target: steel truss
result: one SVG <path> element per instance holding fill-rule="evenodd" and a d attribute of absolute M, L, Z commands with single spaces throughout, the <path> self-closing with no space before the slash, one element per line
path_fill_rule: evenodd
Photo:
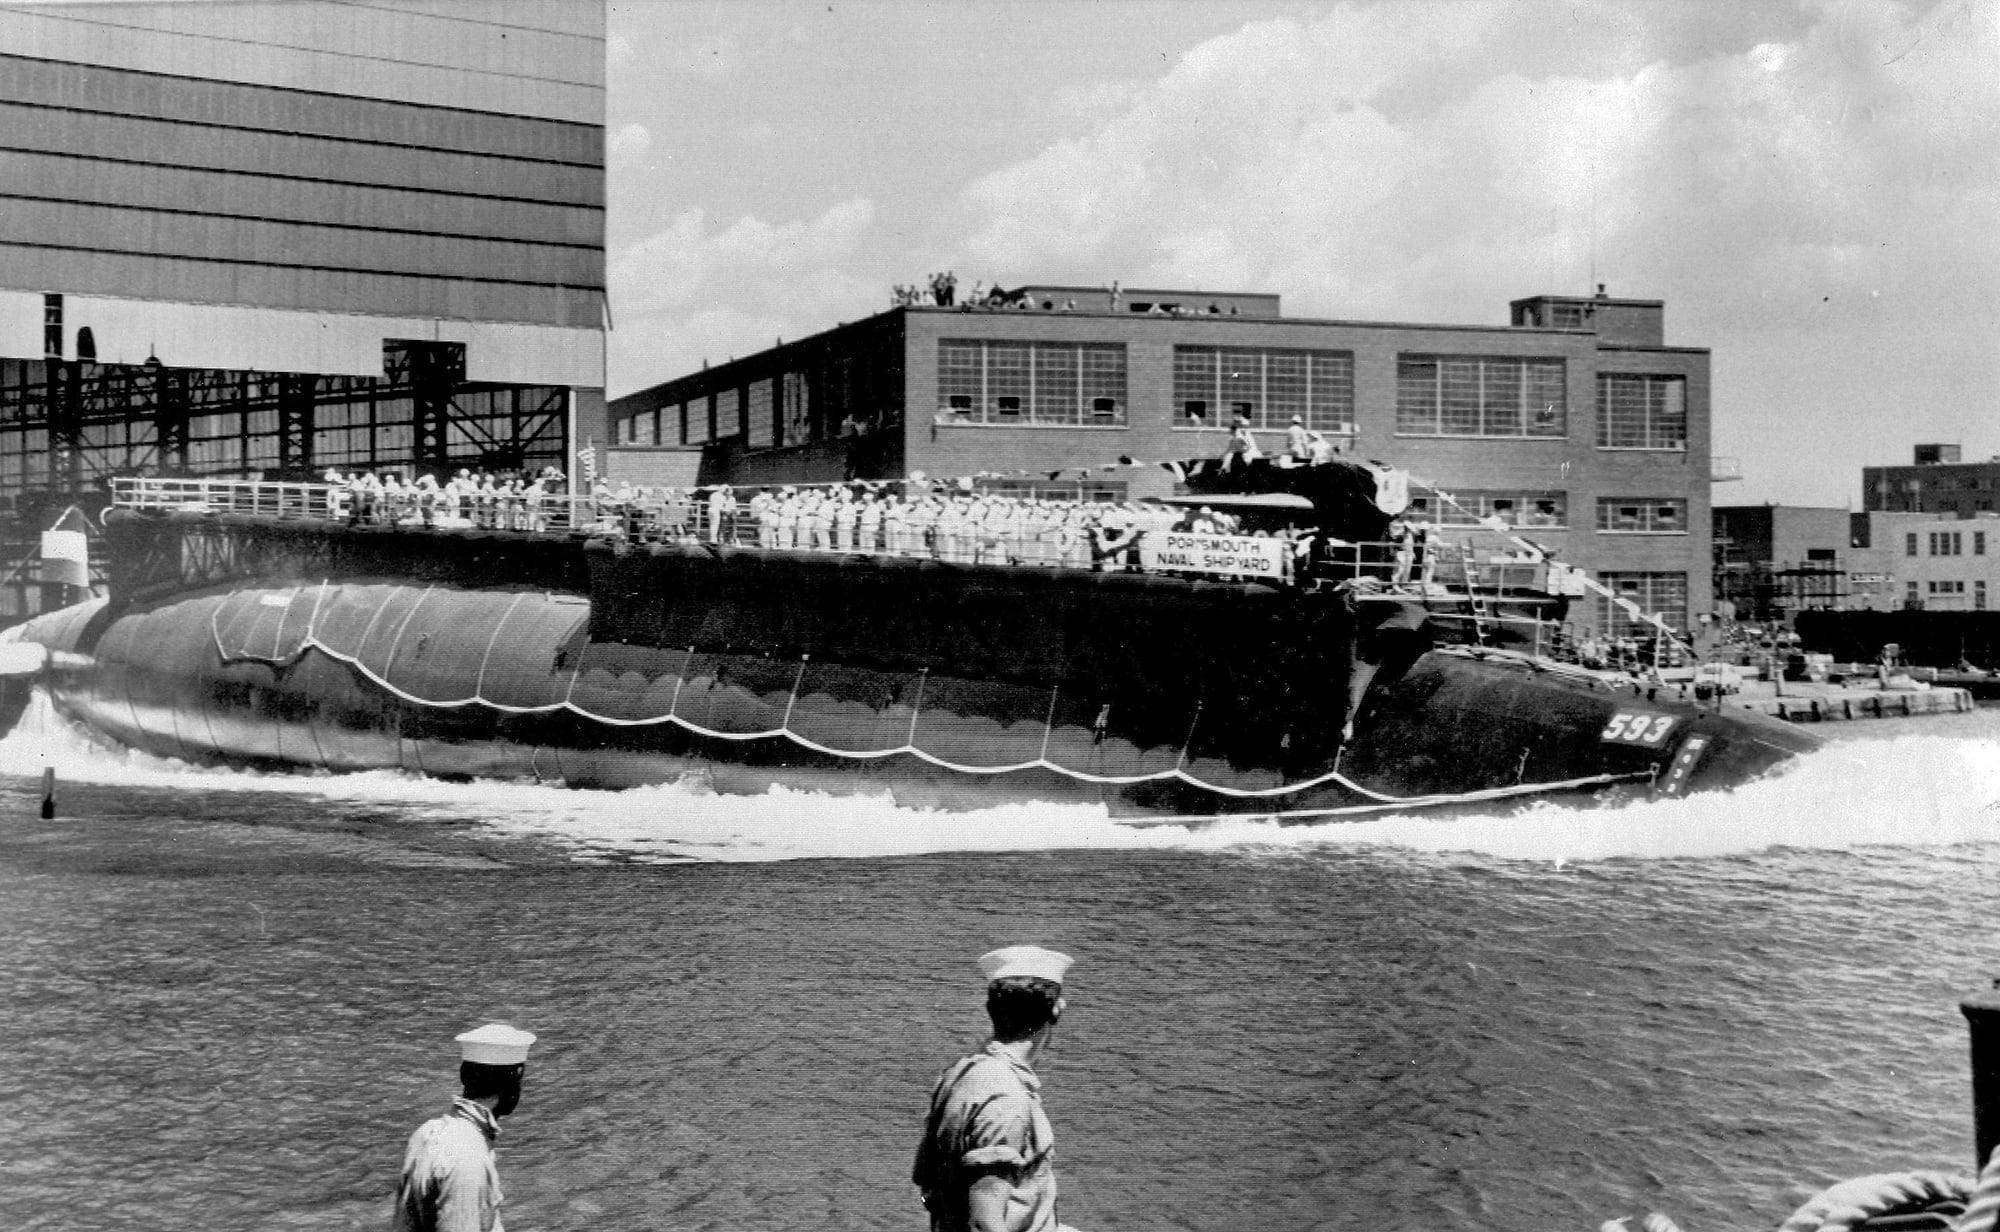
<path fill-rule="evenodd" d="M 465 382 L 463 344 L 397 341 L 386 345 L 381 378 L 165 367 L 156 360 L 138 366 L 61 360 L 0 360 L 0 511 L 19 512 L 24 494 L 40 494 L 37 501 L 99 493 L 113 476 L 136 474 L 308 478 L 326 467 L 440 472 L 457 467 L 502 471 L 564 465 L 567 453 L 567 391 L 561 386 L 519 386 Z"/>

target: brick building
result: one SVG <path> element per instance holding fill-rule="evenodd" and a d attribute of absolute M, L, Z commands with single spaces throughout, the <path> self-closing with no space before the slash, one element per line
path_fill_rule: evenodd
<path fill-rule="evenodd" d="M 2000 457 L 1979 462 L 1962 462 L 1960 447 L 1953 444 L 1922 444 L 1915 446 L 1911 465 L 1863 468 L 1863 508 L 1867 511 L 1922 513 L 1965 518 L 2000 511 Z"/>
<path fill-rule="evenodd" d="M 700 481 L 743 484 L 968 476 L 996 490 L 1125 499 L 1169 494 L 1172 476 L 1152 464 L 1078 474 L 1126 456 L 1146 463 L 1219 454 L 1232 416 L 1249 418 L 1266 450 L 1279 450 L 1293 415 L 1358 456 L 1405 469 L 1454 496 L 1451 504 L 1419 490 L 1417 513 L 1460 525 L 1495 516 L 1679 627 L 1710 607 L 1710 352 L 1665 344 L 1662 301 L 1545 295 L 1512 302 L 1509 325 L 1469 326 L 1284 318 L 1278 295 L 1031 285 L 1013 308 L 904 306 L 628 395 L 611 403 L 611 472 L 643 480 L 664 451 L 700 448 Z M 1584 620 L 1615 627 L 1624 619 L 1604 603 Z"/>

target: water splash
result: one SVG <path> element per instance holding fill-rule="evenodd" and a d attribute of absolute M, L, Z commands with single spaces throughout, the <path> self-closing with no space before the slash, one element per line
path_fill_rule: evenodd
<path fill-rule="evenodd" d="M 0 742 L 0 775 L 35 776 L 52 767 L 64 782 L 201 791 L 253 791 L 395 808 L 418 823 L 479 822 L 496 835 L 552 842 L 587 860 L 755 862 L 799 858 L 868 858 L 950 851 L 1162 848 L 1275 854 L 1370 847 L 1553 863 L 1722 856 L 1784 848 L 1841 850 L 1867 846 L 1938 847 L 2000 839 L 2000 712 L 1981 712 L 1947 731 L 1915 722 L 1895 734 L 1835 742 L 1773 775 L 1730 792 L 1615 804 L 1544 801 L 1446 817 L 1390 814 L 1357 820 L 1283 825 L 1265 820 L 1220 820 L 1195 824 L 1126 824 L 1093 805 L 1024 803 L 957 813 L 901 806 L 890 795 L 842 796 L 780 788 L 755 796 L 717 795 L 694 783 L 606 793 L 530 783 L 452 783 L 398 771 L 288 774 L 206 768 L 103 746 L 62 720 L 39 695 L 15 731 Z"/>

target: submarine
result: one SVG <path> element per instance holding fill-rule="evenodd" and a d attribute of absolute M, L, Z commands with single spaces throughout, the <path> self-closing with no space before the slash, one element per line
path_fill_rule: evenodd
<path fill-rule="evenodd" d="M 1417 585 L 1396 578 L 1368 468 L 1338 462 L 1292 476 L 1277 468 L 1183 469 L 1188 502 L 1279 505 L 1311 530 L 1280 578 L 1134 571 L 1116 549 L 1085 568 L 955 560 L 866 548 L 835 551 L 739 544 L 686 533 L 651 541 L 574 497 L 547 529 L 505 529 L 338 517 L 340 490 L 319 484 L 121 478 L 102 523 L 110 593 L 0 632 L 0 643 L 39 647 L 35 669 L 0 679 L 0 718 L 18 714 L 23 689 L 43 689 L 57 714 L 115 745 L 197 764 L 334 772 L 391 768 L 434 777 L 526 780 L 608 790 L 696 779 L 720 792 L 757 793 L 778 785 L 843 794 L 888 792 L 905 806 L 962 809 L 1026 800 L 1097 802 L 1118 818 L 1321 820 L 1393 810 L 1436 810 L 1535 796 L 1645 797 L 1731 788 L 1818 746 L 1817 737 L 1783 721 L 1687 698 L 1655 681 L 1566 662 L 1541 639 L 1565 600 L 1531 590 Z"/>

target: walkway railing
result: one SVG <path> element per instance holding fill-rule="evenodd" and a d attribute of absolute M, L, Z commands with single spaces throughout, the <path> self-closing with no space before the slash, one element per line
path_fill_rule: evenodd
<path fill-rule="evenodd" d="M 680 492 L 627 502 L 567 494 L 413 488 L 366 490 L 320 483 L 126 477 L 112 480 L 114 506 L 126 509 L 244 514 L 283 520 L 337 521 L 352 524 L 511 531 L 527 534 L 587 534 L 642 543 L 697 543 L 1105 572 L 1145 572 L 1131 528 L 1114 531 L 1080 523 L 1011 528 L 919 516 L 906 504 L 881 502 L 870 515 L 810 516 L 777 515 L 735 495 L 718 502 Z M 1283 575 L 1275 580 L 1291 585 L 1305 569 L 1316 582 L 1357 582 L 1367 593 L 1450 602 L 1465 600 L 1474 590 L 1533 592 L 1548 582 L 1546 567 L 1524 561 L 1476 561 L 1467 546 L 1434 540 L 1335 544 L 1319 547 L 1307 567 L 1309 540 L 1280 536 L 1273 539 Z M 1225 578 L 1230 575 L 1161 569 L 1167 575 Z M 1487 617 L 1495 627 L 1520 620 Z"/>

